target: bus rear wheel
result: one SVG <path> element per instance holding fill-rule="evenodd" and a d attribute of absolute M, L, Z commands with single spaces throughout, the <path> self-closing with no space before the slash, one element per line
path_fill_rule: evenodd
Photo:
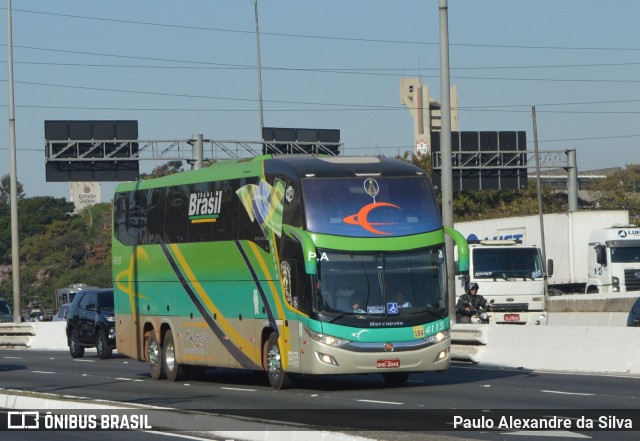
<path fill-rule="evenodd" d="M 146 332 L 144 337 L 145 345 L 145 355 L 147 363 L 149 367 L 152 379 L 156 380 L 166 378 L 163 361 L 162 348 L 157 340 L 155 331 L 151 330 Z"/>
<path fill-rule="evenodd" d="M 171 381 L 179 381 L 185 379 L 187 376 L 187 370 L 185 366 L 176 361 L 176 353 L 174 340 L 171 329 L 167 331 L 164 337 L 163 352 L 163 359 L 164 369 L 167 379 Z"/>
<path fill-rule="evenodd" d="M 282 363 L 282 355 L 278 343 L 278 339 L 276 334 L 273 332 L 265 343 L 263 354 L 263 359 L 264 369 L 266 370 L 269 382 L 273 388 L 278 390 L 290 388 L 293 384 L 290 374 L 288 374 L 283 370 Z"/>

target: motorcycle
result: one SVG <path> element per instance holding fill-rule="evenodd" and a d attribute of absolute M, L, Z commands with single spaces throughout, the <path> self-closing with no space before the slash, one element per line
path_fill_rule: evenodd
<path fill-rule="evenodd" d="M 487 305 L 487 309 L 482 308 L 480 306 L 472 310 L 471 321 L 472 324 L 490 324 L 490 317 L 488 313 L 491 309 L 491 305 L 494 301 L 492 298 Z"/>

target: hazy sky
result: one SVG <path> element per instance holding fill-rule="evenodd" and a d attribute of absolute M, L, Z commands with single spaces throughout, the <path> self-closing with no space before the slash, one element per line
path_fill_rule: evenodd
<path fill-rule="evenodd" d="M 69 198 L 68 183 L 45 183 L 44 120 L 79 120 L 138 119 L 140 139 L 187 139 L 198 132 L 210 139 L 259 140 L 259 128 L 254 7 L 252 0 L 64 0 L 12 0 L 18 176 L 28 196 L 45 195 Z M 461 130 L 527 130 L 528 150 L 533 150 L 531 106 L 536 106 L 540 150 L 576 149 L 579 170 L 639 163 L 640 117 L 640 0 L 449 0 L 451 82 L 459 86 L 459 122 Z M 439 101 L 438 0 L 259 0 L 265 126 L 340 129 L 346 155 L 393 155 L 413 149 L 413 123 L 408 110 L 399 103 L 400 78 L 420 75 Z M 0 9 L 3 30 L 0 35 L 0 176 L 9 172 L 6 1 Z M 104 184 L 102 200 L 109 200 L 115 184 Z M 162 162 L 142 161 L 141 171 L 149 171 Z"/>

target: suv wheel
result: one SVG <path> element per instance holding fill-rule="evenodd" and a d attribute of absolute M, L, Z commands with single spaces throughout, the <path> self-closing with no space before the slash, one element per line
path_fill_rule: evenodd
<path fill-rule="evenodd" d="M 104 330 L 99 330 L 96 339 L 96 347 L 98 358 L 103 359 L 110 358 L 112 354 L 112 349 L 108 342 L 107 337 Z"/>
<path fill-rule="evenodd" d="M 171 381 L 178 381 L 183 380 L 188 375 L 184 365 L 177 363 L 176 358 L 176 354 L 174 340 L 171 329 L 165 333 L 163 349 L 163 356 L 164 368 L 167 378 Z"/>
<path fill-rule="evenodd" d="M 69 348 L 72 358 L 79 358 L 83 357 L 85 351 L 84 347 L 79 345 L 77 331 L 73 330 L 69 339 Z"/>
<path fill-rule="evenodd" d="M 145 355 L 147 363 L 149 367 L 152 379 L 156 380 L 166 378 L 164 368 L 162 348 L 157 340 L 155 330 L 145 332 Z"/>

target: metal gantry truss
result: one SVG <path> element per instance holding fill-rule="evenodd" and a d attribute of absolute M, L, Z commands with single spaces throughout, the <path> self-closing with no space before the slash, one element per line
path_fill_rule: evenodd
<path fill-rule="evenodd" d="M 175 160 L 189 161 L 194 159 L 194 138 L 184 140 L 65 140 L 61 141 L 49 140 L 45 141 L 46 161 L 88 161 L 92 162 L 107 161 L 156 160 L 170 161 Z M 205 138 L 202 143 L 202 158 L 211 162 L 224 159 L 238 159 L 262 155 L 265 152 L 278 154 L 297 153 L 336 155 L 343 147 L 343 143 L 317 142 L 278 141 L 209 140 Z"/>
<path fill-rule="evenodd" d="M 469 169 L 507 169 L 536 168 L 536 157 L 534 151 L 456 151 L 452 153 L 452 162 L 454 170 Z M 566 168 L 571 167 L 569 155 L 572 150 L 559 150 L 555 151 L 544 151 L 538 152 L 540 163 L 540 168 L 549 169 Z M 432 152 L 432 169 L 440 169 L 442 164 L 442 152 Z"/>

